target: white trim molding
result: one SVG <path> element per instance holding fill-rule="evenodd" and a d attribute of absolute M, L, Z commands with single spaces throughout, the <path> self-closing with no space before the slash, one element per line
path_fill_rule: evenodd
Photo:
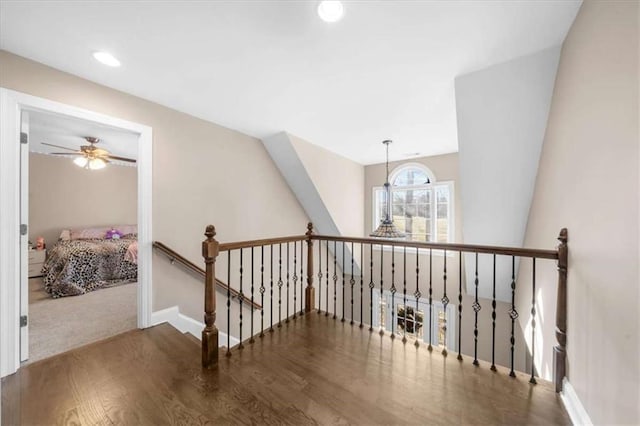
<path fill-rule="evenodd" d="M 151 321 L 152 325 L 158 325 L 164 323 L 168 323 L 182 333 L 189 333 L 201 341 L 201 333 L 205 326 L 205 324 L 185 315 L 180 313 L 178 306 L 173 306 L 159 311 L 153 312 Z M 227 339 L 227 334 L 223 332 L 219 331 L 219 347 L 225 346 Z M 229 340 L 232 347 L 239 344 L 239 340 L 231 335 Z"/>
<path fill-rule="evenodd" d="M 587 412 L 581 402 L 575 390 L 566 377 L 563 380 L 563 390 L 560 394 L 561 399 L 566 410 L 571 420 L 573 425 L 592 426 L 593 424 Z"/>
<path fill-rule="evenodd" d="M 126 130 L 138 134 L 138 258 L 139 262 L 138 279 L 138 328 L 151 326 L 152 298 L 152 132 L 151 127 L 38 97 L 14 91 L 0 87 L 0 179 L 0 233 L 2 237 L 0 241 L 0 377 L 12 374 L 20 367 L 20 232 L 20 148 L 19 138 L 21 112 L 26 111 L 36 111 L 60 114 Z"/>

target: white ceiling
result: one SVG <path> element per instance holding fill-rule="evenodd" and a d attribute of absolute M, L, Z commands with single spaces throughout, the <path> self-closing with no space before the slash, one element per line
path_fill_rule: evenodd
<path fill-rule="evenodd" d="M 127 158 L 137 159 L 138 135 L 134 133 L 105 125 L 58 114 L 39 112 L 29 112 L 29 151 L 46 154 L 54 152 L 66 152 L 66 150 L 41 144 L 44 142 L 78 150 L 81 145 L 88 145 L 85 136 L 96 137 L 100 139 L 97 146 L 108 151 L 114 155 Z M 114 164 L 131 166 L 135 164 L 112 160 Z"/>
<path fill-rule="evenodd" d="M 365 165 L 385 160 L 381 140 L 392 138 L 391 159 L 406 158 L 410 152 L 428 155 L 458 151 L 453 80 L 456 76 L 556 45 L 563 41 L 582 1 L 578 0 L 428 1 L 345 1 L 345 18 L 331 25 L 320 20 L 316 13 L 317 1 L 167 1 L 145 2 L 9 1 L 0 1 L 0 48 L 80 76 L 260 138 L 285 130 Z M 91 55 L 95 50 L 108 50 L 122 62 L 121 68 L 110 68 L 96 62 Z"/>

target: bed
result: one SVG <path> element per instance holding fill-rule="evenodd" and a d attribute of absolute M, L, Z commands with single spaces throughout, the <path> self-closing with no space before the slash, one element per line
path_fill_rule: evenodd
<path fill-rule="evenodd" d="M 66 230 L 62 232 L 60 240 L 49 252 L 42 270 L 45 291 L 54 298 L 79 295 L 100 289 L 137 281 L 137 235 L 135 226 L 121 226 L 117 227 L 87 228 L 80 230 Z M 124 229 L 118 233 L 120 238 L 105 238 L 105 235 L 115 229 Z"/>

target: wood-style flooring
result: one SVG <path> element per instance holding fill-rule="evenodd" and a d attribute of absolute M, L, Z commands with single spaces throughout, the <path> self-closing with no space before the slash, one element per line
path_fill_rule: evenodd
<path fill-rule="evenodd" d="M 197 343 L 166 324 L 143 330 L 131 331 L 24 367 L 16 374 L 2 380 L 2 425 L 94 424 L 151 425 L 176 424 L 422 424 L 570 424 L 569 420 L 550 382 L 531 386 L 526 375 L 510 378 L 505 370 L 491 372 L 486 364 L 475 368 L 467 357 L 462 361 L 420 348 L 343 323 L 313 312 L 288 323 L 239 350 L 234 349 L 229 359 L 221 349 L 219 368 L 204 371 L 200 367 L 200 349 Z"/>

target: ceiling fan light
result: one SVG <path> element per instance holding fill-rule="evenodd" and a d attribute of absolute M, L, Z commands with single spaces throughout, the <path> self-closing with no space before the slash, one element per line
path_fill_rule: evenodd
<path fill-rule="evenodd" d="M 89 166 L 88 166 L 90 170 L 98 170 L 103 168 L 106 167 L 106 163 L 103 159 L 99 158 L 95 158 L 90 160 L 89 161 Z"/>
<path fill-rule="evenodd" d="M 83 168 L 87 165 L 88 161 L 89 160 L 85 157 L 78 157 L 73 160 L 73 163 L 78 166 Z"/>
<path fill-rule="evenodd" d="M 331 23 L 339 21 L 342 17 L 344 13 L 344 9 L 342 4 L 340 1 L 330 0 L 326 0 L 320 2 L 317 9 L 318 14 L 323 21 Z"/>

